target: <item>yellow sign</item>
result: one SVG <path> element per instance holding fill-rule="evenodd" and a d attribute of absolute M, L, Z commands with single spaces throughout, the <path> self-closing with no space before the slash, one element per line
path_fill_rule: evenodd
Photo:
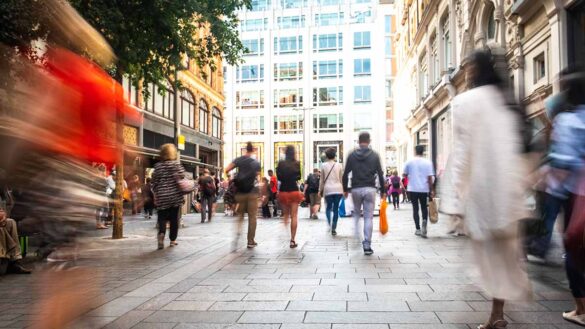
<path fill-rule="evenodd" d="M 185 150 L 185 136 L 183 135 L 179 135 L 178 138 L 178 149 L 181 150 Z"/>

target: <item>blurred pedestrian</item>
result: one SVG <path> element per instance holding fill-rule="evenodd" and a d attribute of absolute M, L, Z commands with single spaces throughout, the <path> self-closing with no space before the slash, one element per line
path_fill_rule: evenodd
<path fill-rule="evenodd" d="M 415 148 L 415 158 L 407 162 L 404 169 L 404 173 L 408 179 L 409 182 L 408 187 L 409 196 L 413 206 L 413 217 L 416 229 L 415 235 L 425 238 L 427 237 L 428 212 L 428 199 L 434 197 L 433 185 L 434 181 L 434 170 L 432 162 L 431 162 L 423 157 L 424 151 L 424 145 L 417 145 Z M 419 205 L 422 216 L 422 230 L 421 227 L 419 209 Z"/>
<path fill-rule="evenodd" d="M 106 167 L 103 163 L 96 166 L 96 190 L 103 191 L 102 197 L 100 201 L 100 204 L 96 210 L 96 229 L 107 229 L 105 222 L 107 219 L 109 212 L 109 202 L 107 192 L 107 178 Z"/>
<path fill-rule="evenodd" d="M 270 189 L 270 200 L 269 200 L 272 204 L 273 208 L 273 212 L 272 216 L 276 218 L 277 216 L 278 218 L 278 204 L 277 200 L 278 192 L 278 182 L 277 178 L 274 174 L 273 170 L 268 170 Z"/>
<path fill-rule="evenodd" d="M 310 215 L 310 219 L 318 219 L 318 214 L 320 206 L 321 201 L 318 195 L 319 191 L 320 180 L 320 176 L 319 169 L 315 168 L 312 173 L 308 175 L 305 184 L 305 188 L 307 189 L 306 194 L 308 194 L 309 199 Z"/>
<path fill-rule="evenodd" d="M 239 218 L 237 232 L 237 237 L 234 244 L 237 244 L 243 223 L 245 213 L 248 217 L 247 248 L 253 248 L 257 246 L 255 239 L 257 220 L 258 204 L 258 200 L 260 192 L 258 188 L 259 180 L 261 169 L 259 162 L 254 159 L 254 148 L 252 143 L 248 142 L 246 146 L 246 154 L 233 160 L 225 169 L 225 173 L 229 175 L 232 170 L 239 169 L 234 180 L 234 185 L 237 191 L 235 197 L 238 207 L 238 214 Z"/>
<path fill-rule="evenodd" d="M 407 175 L 403 173 L 401 183 L 402 181 L 403 188 L 402 192 L 403 196 L 403 200 L 402 203 L 410 202 L 409 192 L 408 191 L 408 187 L 409 183 Z"/>
<path fill-rule="evenodd" d="M 177 152 L 176 147 L 172 144 L 168 143 L 161 146 L 160 153 L 160 161 L 155 164 L 152 180 L 152 188 L 158 216 L 158 249 L 163 249 L 167 221 L 170 225 L 170 231 L 169 235 L 171 247 L 178 244 L 176 240 L 178 236 L 179 222 L 181 215 L 181 207 L 184 203 L 184 193 L 180 188 L 178 182 L 185 178 L 185 172 L 182 166 L 177 160 Z"/>
<path fill-rule="evenodd" d="M 129 184 L 128 184 L 130 192 L 131 199 L 132 215 L 140 214 L 142 206 L 142 182 L 140 181 L 140 177 L 136 174 L 134 174 L 131 179 Z"/>
<path fill-rule="evenodd" d="M 339 215 L 339 207 L 341 200 L 343 197 L 343 186 L 342 182 L 343 178 L 343 166 L 336 161 L 336 149 L 332 148 L 328 148 L 325 153 L 327 160 L 321 167 L 321 171 L 324 175 L 324 178 L 320 180 L 319 193 L 319 200 L 323 197 L 325 198 L 326 206 L 326 211 L 325 211 L 328 224 L 331 226 L 331 233 L 333 236 L 337 235 L 336 231 Z"/>
<path fill-rule="evenodd" d="M 295 147 L 291 145 L 287 145 L 285 151 L 285 159 L 280 161 L 277 166 L 276 171 L 277 177 L 280 183 L 280 187 L 278 199 L 280 205 L 282 209 L 284 222 L 287 226 L 290 218 L 291 231 L 290 248 L 296 248 L 298 245 L 296 241 L 296 237 L 298 222 L 298 210 L 300 202 L 304 199 L 304 194 L 300 192 L 298 183 L 301 178 L 301 170 L 300 163 L 297 159 Z"/>
<path fill-rule="evenodd" d="M 146 178 L 146 184 L 143 186 L 142 191 L 142 196 L 143 200 L 142 202 L 144 207 L 145 217 L 146 218 L 150 219 L 152 217 L 154 208 L 154 197 L 152 189 L 151 178 Z"/>
<path fill-rule="evenodd" d="M 22 274 L 30 274 L 31 271 L 20 264 L 22 257 L 16 221 L 7 217 L 6 206 L 6 202 L 0 202 L 0 275 L 3 275 L 7 273 Z"/>
<path fill-rule="evenodd" d="M 524 118 L 508 105 L 502 81 L 495 70 L 491 55 L 487 52 L 476 52 L 471 57 L 466 69 L 467 81 L 471 82 L 471 89 L 455 98 L 452 103 L 454 130 L 454 146 L 445 176 L 450 180 L 441 185 L 441 208 L 444 213 L 463 218 L 471 240 L 472 250 L 480 272 L 481 285 L 493 299 L 490 318 L 478 329 L 505 328 L 508 324 L 504 317 L 504 300 L 525 300 L 531 297 L 530 283 L 520 260 L 522 256 L 518 228 L 520 219 L 524 218 L 523 189 L 523 179 L 527 173 L 523 167 L 523 137 L 521 133 Z M 494 145 L 498 145 L 498 150 L 494 153 Z M 413 185 L 412 177 L 409 184 Z"/>
<path fill-rule="evenodd" d="M 223 197 L 225 210 L 225 216 L 234 216 L 236 205 L 235 194 L 236 196 L 237 190 L 235 183 L 234 178 L 228 175 L 228 179 L 225 182 L 225 192 Z"/>
<path fill-rule="evenodd" d="M 204 223 L 207 217 L 208 222 L 210 222 L 212 218 L 213 212 L 213 208 L 217 194 L 217 186 L 214 178 L 210 175 L 210 171 L 208 169 L 204 169 L 203 174 L 199 177 L 198 182 L 201 204 L 201 223 Z"/>
<path fill-rule="evenodd" d="M 364 239 L 362 243 L 365 255 L 370 255 L 374 252 L 371 247 L 373 227 L 373 215 L 377 189 L 375 184 L 379 184 L 382 199 L 386 198 L 384 178 L 379 155 L 370 148 L 370 134 L 366 132 L 361 132 L 358 138 L 359 148 L 353 151 L 348 157 L 342 180 L 344 192 L 344 197 L 347 198 L 350 190 L 349 185 L 349 177 L 351 173 L 351 194 L 354 207 L 353 212 L 354 224 L 358 232 L 359 222 L 363 207 L 364 229 Z"/>
<path fill-rule="evenodd" d="M 400 203 L 400 194 L 401 194 L 404 187 L 403 186 L 401 182 L 401 178 L 398 176 L 398 172 L 397 171 L 393 171 L 391 176 L 389 178 L 388 183 L 388 192 L 391 196 L 391 200 L 395 210 L 399 209 Z"/>

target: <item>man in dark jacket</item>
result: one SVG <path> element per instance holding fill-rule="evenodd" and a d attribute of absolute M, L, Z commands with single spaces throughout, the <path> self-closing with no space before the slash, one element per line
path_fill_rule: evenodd
<path fill-rule="evenodd" d="M 364 232 L 363 248 L 366 255 L 370 255 L 374 252 L 371 247 L 371 242 L 373 227 L 373 215 L 377 188 L 376 185 L 376 179 L 378 179 L 382 200 L 386 197 L 384 189 L 384 176 L 380 160 L 379 155 L 370 148 L 370 135 L 366 131 L 359 134 L 359 148 L 353 151 L 348 157 L 342 180 L 343 180 L 344 197 L 347 198 L 349 190 L 351 191 L 354 208 L 353 215 L 357 233 L 359 219 L 362 212 L 362 206 L 363 204 Z M 349 186 L 349 175 L 351 172 L 351 189 Z"/>

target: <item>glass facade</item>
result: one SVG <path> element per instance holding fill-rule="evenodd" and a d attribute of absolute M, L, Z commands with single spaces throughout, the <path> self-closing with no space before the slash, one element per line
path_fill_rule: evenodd
<path fill-rule="evenodd" d="M 274 134 L 299 134 L 303 132 L 304 126 L 303 115 L 278 115 L 274 117 Z"/>
<path fill-rule="evenodd" d="M 343 76 L 343 60 L 337 60 L 313 61 L 313 79 L 322 79 L 339 78 Z"/>
<path fill-rule="evenodd" d="M 286 63 L 274 64 L 274 81 L 298 80 L 302 79 L 303 73 L 303 67 L 302 62 L 294 62 L 292 63 Z"/>
<path fill-rule="evenodd" d="M 317 52 L 334 51 L 342 50 L 343 44 L 343 33 L 333 33 L 331 34 L 325 34 L 313 35 L 313 52 Z"/>
<path fill-rule="evenodd" d="M 358 76 L 371 75 L 371 66 L 370 59 L 368 58 L 363 58 L 359 59 L 354 59 L 354 76 Z"/>
<path fill-rule="evenodd" d="M 265 131 L 264 122 L 264 116 L 249 116 L 244 117 L 236 117 L 236 135 L 263 135 Z"/>
<path fill-rule="evenodd" d="M 260 38 L 258 39 L 246 39 L 242 40 L 242 43 L 244 47 L 245 47 L 247 51 L 244 55 L 245 56 L 256 56 L 263 55 L 264 53 L 264 38 Z"/>
<path fill-rule="evenodd" d="M 280 89 L 274 90 L 274 107 L 298 107 L 302 106 L 303 97 L 301 92 L 303 92 L 301 88 L 296 89 Z"/>
<path fill-rule="evenodd" d="M 279 29 L 301 28 L 305 26 L 305 17 L 306 16 L 303 15 L 299 16 L 290 16 L 278 17 L 277 20 L 277 24 Z"/>
<path fill-rule="evenodd" d="M 343 86 L 337 87 L 327 87 L 313 88 L 313 106 L 328 106 L 343 105 Z"/>
<path fill-rule="evenodd" d="M 260 64 L 258 65 L 242 65 L 236 69 L 236 81 L 239 83 L 247 83 L 260 82 L 264 80 L 264 64 Z"/>
<path fill-rule="evenodd" d="M 370 31 L 366 31 L 362 32 L 354 32 L 354 49 L 366 48 L 370 48 L 371 46 L 371 35 Z"/>
<path fill-rule="evenodd" d="M 281 38 L 275 37 L 274 40 L 274 54 L 283 54 L 298 53 L 302 53 L 303 49 L 303 40 L 302 36 L 290 36 L 286 37 L 279 37 Z"/>
<path fill-rule="evenodd" d="M 244 20 L 240 22 L 240 30 L 243 32 L 258 31 L 262 31 L 267 29 L 268 21 L 267 17 L 262 19 L 250 19 Z"/>
<path fill-rule="evenodd" d="M 333 13 L 329 13 L 315 14 L 315 25 L 318 26 L 330 26 L 343 24 L 344 13 L 342 12 L 335 12 Z"/>
<path fill-rule="evenodd" d="M 371 86 L 354 86 L 354 103 L 370 103 L 371 101 Z"/>
<path fill-rule="evenodd" d="M 249 91 L 236 91 L 236 109 L 259 109 L 264 108 L 264 90 L 251 90 Z"/>
<path fill-rule="evenodd" d="M 343 132 L 343 114 L 339 113 L 340 114 L 317 114 L 313 115 L 313 132 L 318 133 L 339 133 Z"/>

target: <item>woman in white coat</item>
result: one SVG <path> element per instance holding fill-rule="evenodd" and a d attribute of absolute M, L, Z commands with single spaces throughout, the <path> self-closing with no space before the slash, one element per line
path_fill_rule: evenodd
<path fill-rule="evenodd" d="M 487 52 L 478 52 L 472 55 L 466 72 L 468 80 L 472 85 L 470 90 L 456 97 L 452 103 L 454 130 L 454 147 L 441 189 L 441 211 L 463 219 L 467 233 L 470 237 L 473 251 L 480 273 L 480 284 L 493 299 L 491 315 L 485 324 L 479 326 L 478 329 L 494 329 L 507 327 L 503 311 L 505 300 L 526 300 L 531 298 L 530 282 L 520 260 L 521 252 L 518 228 L 518 221 L 524 217 L 523 196 L 523 177 L 527 175 L 523 165 L 523 142 L 521 134 L 521 116 L 507 105 L 503 84 L 494 67 L 491 54 Z"/>

